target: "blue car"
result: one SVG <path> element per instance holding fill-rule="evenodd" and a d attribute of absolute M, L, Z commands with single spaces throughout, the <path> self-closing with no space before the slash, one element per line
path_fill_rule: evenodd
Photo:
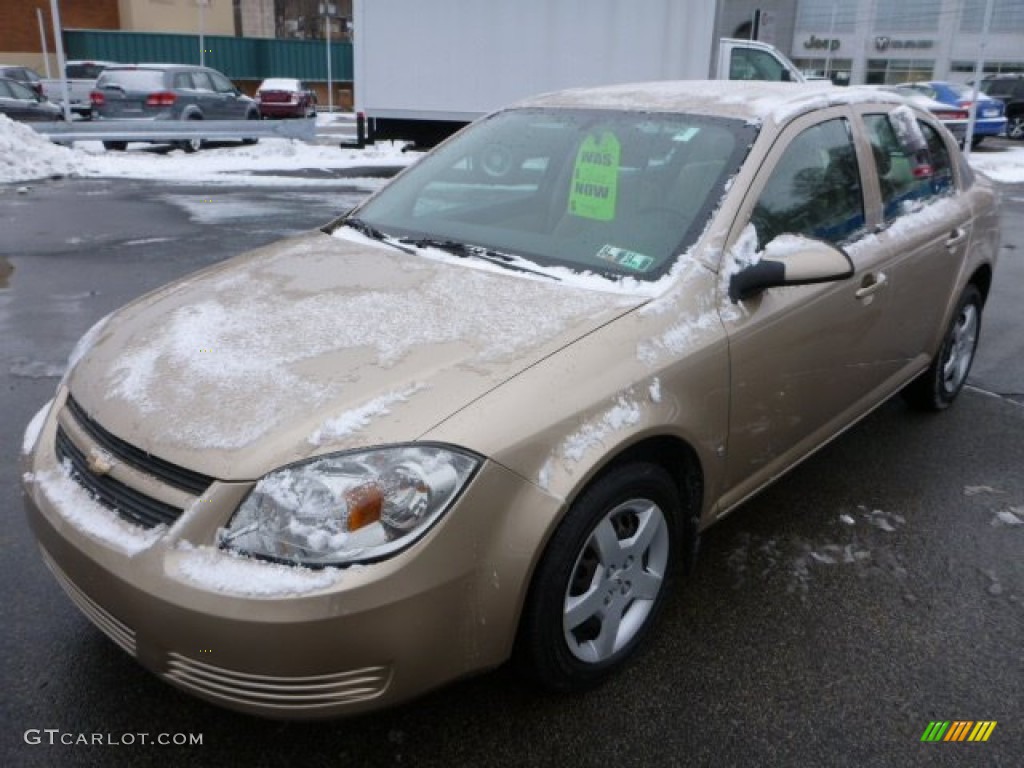
<path fill-rule="evenodd" d="M 990 97 L 979 89 L 976 122 L 972 142 L 973 147 L 978 146 L 986 136 L 997 136 L 1003 134 L 1006 128 L 1005 104 L 1001 100 Z M 938 101 L 965 109 L 969 109 L 973 94 L 972 86 L 956 83 L 936 81 L 927 81 L 902 84 Z"/>

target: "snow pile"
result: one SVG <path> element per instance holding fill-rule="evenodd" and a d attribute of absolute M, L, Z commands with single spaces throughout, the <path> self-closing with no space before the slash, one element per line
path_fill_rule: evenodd
<path fill-rule="evenodd" d="M 1024 148 L 1018 147 L 1013 147 L 1000 150 L 989 151 L 987 143 L 979 150 L 972 151 L 970 158 L 970 164 L 972 168 L 983 173 L 997 182 L 1009 184 L 1024 183 Z"/>
<path fill-rule="evenodd" d="M 427 388 L 427 384 L 417 383 L 403 390 L 384 394 L 359 407 L 350 410 L 326 422 L 309 437 L 310 445 L 319 446 L 361 431 L 376 418 L 390 414 L 393 406 L 406 402 L 412 395 L 421 390 Z"/>
<path fill-rule="evenodd" d="M 402 153 L 400 143 L 383 143 L 361 150 L 340 148 L 336 145 L 322 145 L 287 139 L 266 138 L 255 145 L 218 147 L 191 154 L 178 149 L 167 152 L 150 151 L 149 145 L 132 144 L 127 152 L 107 152 L 96 142 L 80 142 L 74 151 L 82 176 L 112 178 L 155 179 L 192 182 L 221 182 L 242 183 L 253 186 L 281 184 L 281 178 L 274 175 L 274 171 L 293 173 L 305 169 L 328 171 L 355 168 L 367 168 L 407 166 L 419 157 L 414 153 Z M 337 178 L 297 178 L 292 176 L 287 179 L 291 185 L 308 185 L 337 184 Z"/>
<path fill-rule="evenodd" d="M 562 455 L 569 461 L 578 462 L 592 449 L 602 445 L 607 438 L 616 432 L 633 426 L 640 422 L 642 414 L 637 402 L 620 395 L 612 406 L 600 415 L 584 424 L 575 432 L 562 442 Z"/>
<path fill-rule="evenodd" d="M 145 529 L 127 522 L 111 510 L 95 501 L 92 495 L 71 478 L 67 466 L 63 465 L 57 469 L 42 471 L 26 477 L 27 482 L 35 482 L 52 503 L 53 508 L 75 528 L 85 535 L 129 556 L 139 553 L 154 544 L 166 531 L 166 526 L 162 525 L 149 529 Z"/>
<path fill-rule="evenodd" d="M 0 182 L 14 182 L 68 175 L 81 172 L 79 156 L 73 151 L 55 144 L 38 134 L 30 127 L 13 121 L 0 113 Z"/>
<path fill-rule="evenodd" d="M 189 583 L 219 593 L 256 597 L 287 597 L 315 592 L 335 586 L 339 582 L 341 571 L 335 567 L 318 570 L 254 560 L 241 555 L 206 546 L 196 547 L 182 541 L 178 546 L 174 563 L 177 576 Z"/>

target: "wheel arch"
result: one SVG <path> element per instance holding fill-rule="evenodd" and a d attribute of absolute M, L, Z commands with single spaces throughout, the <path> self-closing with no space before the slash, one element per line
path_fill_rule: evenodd
<path fill-rule="evenodd" d="M 680 436 L 668 434 L 645 435 L 638 440 L 610 452 L 583 477 L 566 497 L 558 515 L 553 519 L 531 563 L 524 582 L 525 588 L 517 608 L 517 625 L 521 624 L 523 609 L 534 581 L 537 569 L 555 531 L 564 519 L 571 507 L 584 491 L 617 467 L 634 462 L 643 462 L 653 464 L 665 470 L 672 479 L 679 494 L 683 518 L 678 521 L 681 534 L 681 564 L 684 575 L 691 573 L 695 564 L 699 535 L 699 522 L 704 503 L 705 483 L 704 468 L 698 453 L 692 445 Z"/>
<path fill-rule="evenodd" d="M 987 301 L 991 287 L 993 275 L 993 271 L 991 265 L 987 264 L 982 264 L 976 269 L 967 282 L 976 286 L 981 294 L 983 306 Z"/>

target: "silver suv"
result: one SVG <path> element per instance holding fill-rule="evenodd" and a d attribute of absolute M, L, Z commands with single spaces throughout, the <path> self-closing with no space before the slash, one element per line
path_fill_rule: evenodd
<path fill-rule="evenodd" d="M 175 64 L 141 64 L 109 67 L 100 74 L 95 89 L 90 95 L 94 117 L 104 119 L 185 120 L 212 119 L 216 120 L 259 119 L 258 106 L 254 100 L 245 95 L 224 75 L 210 68 Z M 202 143 L 199 138 L 178 143 L 185 151 L 197 151 Z M 124 150 L 126 141 L 103 142 L 107 149 Z"/>

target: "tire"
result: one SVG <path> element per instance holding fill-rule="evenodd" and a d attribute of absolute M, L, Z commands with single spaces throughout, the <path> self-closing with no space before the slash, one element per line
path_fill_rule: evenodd
<path fill-rule="evenodd" d="M 938 353 L 927 370 L 905 388 L 903 394 L 910 405 L 921 410 L 940 411 L 952 405 L 966 381 L 976 351 L 981 328 L 983 301 L 977 286 L 970 284 L 964 290 Z"/>
<path fill-rule="evenodd" d="M 176 147 L 183 150 L 186 153 L 191 154 L 200 151 L 204 145 L 204 140 L 197 138 L 181 141 L 175 143 Z M 193 115 L 186 118 L 188 121 L 204 119 L 199 115 L 194 113 Z"/>
<path fill-rule="evenodd" d="M 648 463 L 632 463 L 615 467 L 599 478 L 576 499 L 550 540 L 533 577 L 521 624 L 517 650 L 520 662 L 542 687 L 561 692 L 583 690 L 598 684 L 624 666 L 644 642 L 663 605 L 678 566 L 678 535 L 681 506 L 678 489 L 664 468 Z"/>
<path fill-rule="evenodd" d="M 110 151 L 126 151 L 127 142 L 123 141 L 102 141 L 105 150 Z"/>
<path fill-rule="evenodd" d="M 246 115 L 246 120 L 251 120 L 256 121 L 260 120 L 260 114 L 257 112 L 251 112 Z M 248 138 L 241 141 L 242 145 L 254 145 L 258 143 L 259 139 L 257 138 Z"/>
<path fill-rule="evenodd" d="M 1024 140 L 1024 114 L 1016 114 L 1008 117 L 1006 132 L 1007 137 L 1016 140 Z"/>
<path fill-rule="evenodd" d="M 972 149 L 976 148 L 981 145 L 984 140 L 985 136 L 981 136 L 974 135 L 972 138 L 971 145 Z"/>

